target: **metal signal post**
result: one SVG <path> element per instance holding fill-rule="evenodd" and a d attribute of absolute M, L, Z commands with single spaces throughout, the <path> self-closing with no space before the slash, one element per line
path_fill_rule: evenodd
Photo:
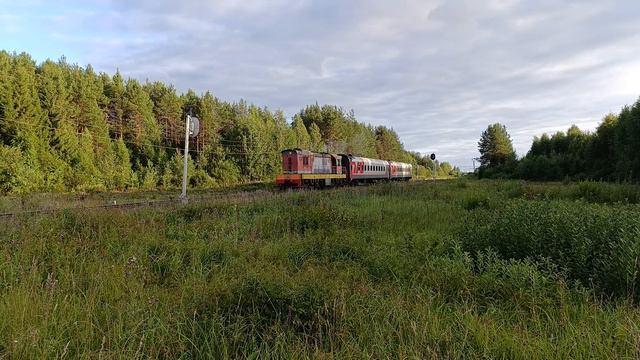
<path fill-rule="evenodd" d="M 433 170 L 432 177 L 435 184 L 436 176 L 436 163 L 435 161 L 436 157 L 435 153 L 432 153 L 430 156 L 431 161 L 432 159 L 433 165 Z"/>
<path fill-rule="evenodd" d="M 188 200 L 187 195 L 188 165 L 189 139 L 191 137 L 196 137 L 199 132 L 199 119 L 188 114 L 187 114 L 186 118 L 185 129 L 185 138 L 184 159 L 184 163 L 182 185 L 182 192 L 180 197 L 182 204 L 187 204 Z"/>

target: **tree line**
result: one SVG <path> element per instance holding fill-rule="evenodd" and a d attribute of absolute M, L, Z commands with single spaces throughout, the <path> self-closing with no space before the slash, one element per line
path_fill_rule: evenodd
<path fill-rule="evenodd" d="M 195 187 L 223 186 L 250 181 L 271 180 L 281 169 L 280 150 L 297 147 L 319 151 L 339 152 L 426 165 L 422 156 L 405 150 L 396 132 L 383 126 L 375 127 L 358 122 L 352 110 L 348 112 L 336 106 L 314 104 L 305 107 L 289 122 L 281 110 L 274 111 L 241 101 L 233 102 L 222 101 L 208 91 L 198 95 L 192 90 L 179 94 L 173 86 L 158 82 L 140 82 L 135 79 L 126 79 L 118 72 L 111 76 L 103 72 L 97 73 L 91 66 L 81 67 L 62 58 L 58 61 L 48 60 L 38 64 L 26 53 L 19 54 L 0 51 L 0 193 L 19 193 L 39 191 L 92 191 L 143 189 L 145 190 L 178 188 L 182 179 L 185 115 L 190 112 L 201 120 L 200 133 L 191 143 L 189 158 L 189 185 Z M 452 173 L 454 169 L 447 163 L 439 167 Z M 422 167 L 421 172 L 431 174 Z"/>
<path fill-rule="evenodd" d="M 502 124 L 492 124 L 482 135 L 479 145 L 481 165 L 478 174 L 482 177 L 510 177 L 533 180 L 582 180 L 625 181 L 636 182 L 640 180 L 640 99 L 630 106 L 624 106 L 618 114 L 607 114 L 594 132 L 583 131 L 573 124 L 565 133 L 561 131 L 551 135 L 543 134 L 534 138 L 530 149 L 524 157 L 517 159 L 508 133 Z"/>

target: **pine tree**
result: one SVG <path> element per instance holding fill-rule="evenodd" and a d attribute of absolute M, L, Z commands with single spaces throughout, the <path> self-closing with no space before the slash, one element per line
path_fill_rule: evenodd
<path fill-rule="evenodd" d="M 380 126 L 375 129 L 377 157 L 381 159 L 394 160 L 400 161 L 403 160 L 404 154 L 403 147 L 396 132 L 383 126 Z"/>
<path fill-rule="evenodd" d="M 105 73 L 101 77 L 105 96 L 107 100 L 105 105 L 107 112 L 107 119 L 112 133 L 117 137 L 125 136 L 125 123 L 124 119 L 125 105 L 125 84 L 121 75 L 118 70 L 115 75 L 110 79 Z"/>
<path fill-rule="evenodd" d="M 129 153 L 125 144 L 121 137 L 112 143 L 112 151 L 114 155 L 114 163 L 112 176 L 113 178 L 113 188 L 119 190 L 125 190 L 135 184 L 135 178 L 132 170 Z"/>
<path fill-rule="evenodd" d="M 37 185 L 37 189 L 48 190 L 54 190 L 61 189 L 63 185 L 63 174 L 60 159 L 49 149 L 49 126 L 45 114 L 42 110 L 38 93 L 36 70 L 35 62 L 26 54 L 21 54 L 13 57 L 13 65 L 12 69 L 13 77 L 12 89 L 13 105 L 12 109 L 5 113 L 5 121 L 13 123 L 16 127 L 16 136 L 11 144 L 18 147 L 22 150 L 25 164 L 33 170 L 30 174 L 35 177 L 28 182 Z"/>
<path fill-rule="evenodd" d="M 125 138 L 131 146 L 133 163 L 137 163 L 145 166 L 150 161 L 156 160 L 156 154 L 154 145 L 160 144 L 161 131 L 155 120 L 153 113 L 153 103 L 146 92 L 144 92 L 140 84 L 135 79 L 129 79 L 126 83 L 124 98 L 125 99 L 124 106 Z"/>
<path fill-rule="evenodd" d="M 184 136 L 184 132 L 181 133 L 180 129 L 184 130 L 183 119 L 182 101 L 172 86 L 166 86 L 160 82 L 155 82 L 151 83 L 146 83 L 143 88 L 147 93 L 153 104 L 153 114 L 160 127 L 162 133 L 162 137 L 167 145 L 179 145 L 183 140 Z"/>
<path fill-rule="evenodd" d="M 17 140 L 18 124 L 14 122 L 17 117 L 13 85 L 14 85 L 13 74 L 13 61 L 12 56 L 5 51 L 0 51 L 0 136 L 0 144 L 11 145 L 15 145 Z"/>
<path fill-rule="evenodd" d="M 324 146 L 324 142 L 321 133 L 320 129 L 317 124 L 313 123 L 312 123 L 309 129 L 310 143 L 311 150 L 316 151 L 323 151 Z"/>
<path fill-rule="evenodd" d="M 80 131 L 90 130 L 95 149 L 100 153 L 104 152 L 109 144 L 109 127 L 106 118 L 106 113 L 99 105 L 107 101 L 104 94 L 104 90 L 101 83 L 91 67 L 87 66 L 86 70 L 76 67 L 73 68 L 70 75 L 70 81 L 72 88 L 72 95 L 73 101 L 77 107 L 78 111 L 76 123 Z"/>
<path fill-rule="evenodd" d="M 494 167 L 505 164 L 508 160 L 515 160 L 515 154 L 510 137 L 505 126 L 497 123 L 491 125 L 484 131 L 478 144 L 480 155 L 481 153 L 480 161 L 483 166 Z"/>
<path fill-rule="evenodd" d="M 92 132 L 87 128 L 82 134 L 79 139 L 79 153 L 77 159 L 77 174 L 81 175 L 78 181 L 78 187 L 82 190 L 89 190 L 93 191 L 98 190 L 104 190 L 106 185 L 101 181 L 100 172 L 96 166 L 94 139 Z"/>
<path fill-rule="evenodd" d="M 295 115 L 292 125 L 292 128 L 295 135 L 295 148 L 308 149 L 311 147 L 311 138 L 307 130 L 307 129 L 299 115 Z"/>

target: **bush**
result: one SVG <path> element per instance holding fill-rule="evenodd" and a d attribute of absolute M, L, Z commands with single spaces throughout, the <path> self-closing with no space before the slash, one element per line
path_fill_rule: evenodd
<path fill-rule="evenodd" d="M 240 183 L 242 177 L 238 166 L 229 160 L 223 160 L 216 163 L 215 169 L 212 175 L 216 182 L 222 185 L 234 185 Z"/>
<path fill-rule="evenodd" d="M 640 289 L 637 272 L 640 255 L 640 209 L 636 206 L 611 206 L 563 201 L 534 201 L 514 200 L 502 207 L 488 211 L 482 210 L 470 212 L 461 236 L 463 248 L 473 254 L 485 249 L 493 249 L 502 257 L 512 259 L 549 259 L 566 271 L 570 279 L 577 280 L 587 286 L 591 286 L 605 294 L 640 298 Z"/>

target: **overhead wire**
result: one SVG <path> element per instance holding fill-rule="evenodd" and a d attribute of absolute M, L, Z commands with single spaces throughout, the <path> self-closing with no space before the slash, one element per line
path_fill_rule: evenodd
<path fill-rule="evenodd" d="M 29 126 L 33 128 L 37 128 L 51 130 L 55 131 L 60 129 L 59 127 L 55 127 L 44 125 L 35 124 L 27 122 L 11 119 L 4 119 L 5 122 L 10 122 Z M 275 154 L 274 152 L 264 151 L 257 152 L 255 151 L 225 151 L 224 155 L 258 155 Z M 146 144 L 143 146 L 151 146 L 151 147 L 178 151 L 182 148 L 156 144 Z M 109 141 L 120 140 L 117 138 L 99 136 L 92 132 L 91 137 L 94 139 Z M 132 145 L 140 146 L 139 142 L 127 140 L 122 137 L 119 138 L 125 143 Z M 73 133 L 80 136 L 89 136 L 88 132 L 76 131 Z M 189 149 L 189 153 L 204 153 L 207 151 L 194 149 Z M 83 127 L 96 129 L 98 127 L 87 125 L 83 125 Z M 220 138 L 213 143 L 223 142 L 227 142 Z M 239 141 L 239 143 L 245 144 L 247 142 Z M 162 140 L 168 140 L 164 136 Z"/>

